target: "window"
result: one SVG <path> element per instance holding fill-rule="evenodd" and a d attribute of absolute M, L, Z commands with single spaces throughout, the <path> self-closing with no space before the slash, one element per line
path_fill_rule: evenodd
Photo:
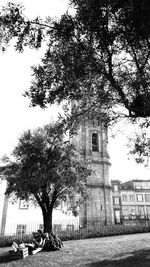
<path fill-rule="evenodd" d="M 62 225 L 60 224 L 54 224 L 53 226 L 53 230 L 56 231 L 61 231 L 62 229 Z"/>
<path fill-rule="evenodd" d="M 119 205 L 119 197 L 113 197 L 114 203 L 115 205 Z"/>
<path fill-rule="evenodd" d="M 148 182 L 136 182 L 135 185 L 136 189 L 150 189 L 150 183 Z"/>
<path fill-rule="evenodd" d="M 136 183 L 136 189 L 141 189 L 142 187 L 141 183 Z"/>
<path fill-rule="evenodd" d="M 136 194 L 137 200 L 138 202 L 142 202 L 143 200 L 143 195 L 142 194 L 138 194 L 137 196 Z"/>
<path fill-rule="evenodd" d="M 115 210 L 114 213 L 115 223 L 117 223 L 115 224 L 120 223 L 120 211 L 119 210 Z"/>
<path fill-rule="evenodd" d="M 146 202 L 150 202 L 150 194 L 145 194 L 145 200 Z"/>
<path fill-rule="evenodd" d="M 66 227 L 66 231 L 67 230 L 73 231 L 74 229 L 74 225 L 70 224 L 69 223 Z"/>
<path fill-rule="evenodd" d="M 136 201 L 135 200 L 135 196 L 133 195 L 129 195 L 129 200 L 132 202 Z"/>
<path fill-rule="evenodd" d="M 19 209 L 28 209 L 28 205 L 29 206 L 27 201 L 23 200 L 20 199 L 19 204 Z"/>
<path fill-rule="evenodd" d="M 122 207 L 122 212 L 123 216 L 128 216 L 129 214 L 129 208 L 127 207 Z"/>
<path fill-rule="evenodd" d="M 24 235 L 25 233 L 26 235 L 26 225 L 24 224 L 18 224 L 17 227 L 16 234 L 20 236 Z"/>
<path fill-rule="evenodd" d="M 150 206 L 146 206 L 146 210 L 148 218 L 150 218 Z"/>
<path fill-rule="evenodd" d="M 129 211 L 131 215 L 136 215 L 136 208 L 137 207 L 134 206 L 130 207 L 130 211 Z"/>
<path fill-rule="evenodd" d="M 127 220 L 129 219 L 129 215 L 123 215 L 123 217 L 126 221 Z"/>
<path fill-rule="evenodd" d="M 123 202 L 127 202 L 127 195 L 123 194 L 122 196 L 122 200 Z"/>
<path fill-rule="evenodd" d="M 98 138 L 98 134 L 97 133 L 93 133 L 92 136 L 92 151 L 99 151 L 99 145 Z"/>
<path fill-rule="evenodd" d="M 144 217 L 144 206 L 139 206 L 138 209 L 138 214 L 141 216 L 139 217 Z"/>
<path fill-rule="evenodd" d="M 148 182 L 143 182 L 143 189 L 150 189 L 150 183 Z"/>
<path fill-rule="evenodd" d="M 140 182 L 136 182 L 136 189 L 142 189 L 142 183 Z"/>
<path fill-rule="evenodd" d="M 118 185 L 114 185 L 113 188 L 114 188 L 114 192 L 118 192 Z"/>

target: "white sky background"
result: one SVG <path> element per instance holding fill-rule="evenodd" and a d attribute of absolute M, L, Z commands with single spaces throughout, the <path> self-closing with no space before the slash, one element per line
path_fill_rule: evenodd
<path fill-rule="evenodd" d="M 0 126 L 1 124 L 0 133 L 0 157 L 5 154 L 9 155 L 18 141 L 20 134 L 25 130 L 34 128 L 49 123 L 52 119 L 56 117 L 57 107 L 53 107 L 43 110 L 38 107 L 33 108 L 29 107 L 29 100 L 21 95 L 30 87 L 31 75 L 31 71 L 30 66 L 39 63 L 42 56 L 42 52 L 27 49 L 24 53 L 20 54 L 11 47 L 9 47 L 6 53 L 0 53 Z M 150 179 L 149 170 L 136 164 L 133 159 L 128 160 L 126 141 L 125 135 L 120 134 L 115 139 L 111 139 L 109 146 L 109 151 L 112 165 L 110 169 L 110 179 L 119 179 L 123 181 L 131 179 Z M 46 16 L 53 16 L 51 17 L 60 16 L 67 8 L 67 0 L 24 0 L 22 1 L 12 0 L 12 2 L 21 3 L 26 7 L 24 12 L 27 17 L 32 18 L 39 16 L 43 18 Z M 8 1 L 4 0 L 0 0 L 0 5 L 4 6 Z"/>

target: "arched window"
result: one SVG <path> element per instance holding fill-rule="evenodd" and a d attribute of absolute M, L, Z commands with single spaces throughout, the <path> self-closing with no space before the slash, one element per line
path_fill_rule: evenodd
<path fill-rule="evenodd" d="M 99 145 L 98 138 L 98 134 L 97 133 L 93 133 L 92 136 L 92 151 L 99 151 Z"/>

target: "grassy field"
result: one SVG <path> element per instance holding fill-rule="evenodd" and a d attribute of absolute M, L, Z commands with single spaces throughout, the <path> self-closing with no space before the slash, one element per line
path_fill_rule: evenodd
<path fill-rule="evenodd" d="M 76 266 L 99 267 L 125 267 L 150 267 L 150 232 L 145 234 L 124 235 L 120 236 L 89 239 L 72 241 L 68 241 L 64 242 L 64 247 L 61 251 L 49 252 L 41 252 L 35 255 L 26 258 L 22 260 L 18 260 L 12 261 L 8 254 L 9 248 L 0 248 L 0 266 L 19 267 L 25 267 L 29 266 L 38 267 L 65 267 L 69 266 L 72 267 Z"/>

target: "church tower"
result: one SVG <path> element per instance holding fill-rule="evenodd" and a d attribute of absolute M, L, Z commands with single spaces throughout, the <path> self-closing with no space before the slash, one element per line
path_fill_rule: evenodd
<path fill-rule="evenodd" d="M 86 183 L 88 195 L 87 201 L 81 205 L 80 210 L 80 226 L 94 226 L 107 225 L 113 223 L 113 214 L 112 203 L 111 188 L 109 178 L 109 166 L 110 168 L 109 156 L 107 150 L 107 128 L 102 126 L 102 124 L 97 120 L 92 122 L 86 121 L 82 122 L 80 125 L 77 136 L 75 138 L 75 142 L 78 148 L 80 148 L 82 153 L 89 162 L 89 166 L 93 171 L 91 176 L 87 178 Z"/>

